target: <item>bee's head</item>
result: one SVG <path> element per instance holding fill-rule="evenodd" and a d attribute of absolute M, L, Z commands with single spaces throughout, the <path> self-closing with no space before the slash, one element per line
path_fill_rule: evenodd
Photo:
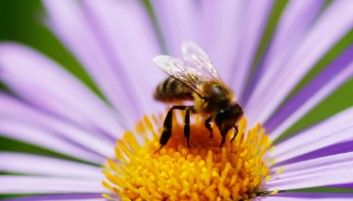
<path fill-rule="evenodd" d="M 220 130 L 222 133 L 227 132 L 239 121 L 243 114 L 243 111 L 240 105 L 236 103 L 228 107 L 223 108 L 221 109 L 216 113 L 215 122 L 217 126 Z"/>

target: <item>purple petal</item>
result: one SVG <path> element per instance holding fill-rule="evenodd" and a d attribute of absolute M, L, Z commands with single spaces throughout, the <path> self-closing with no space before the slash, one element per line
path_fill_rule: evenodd
<path fill-rule="evenodd" d="M 282 65 L 282 72 L 266 86 L 266 90 L 259 94 L 254 95 L 254 100 L 261 100 L 252 108 L 248 112 L 251 126 L 255 122 L 265 122 L 287 95 L 297 82 L 301 80 L 303 77 L 326 52 L 330 48 L 345 34 L 353 27 L 353 12 L 351 12 L 353 8 L 351 1 L 346 1 L 334 1 L 326 11 L 322 15 L 307 34 L 298 47 L 287 60 L 285 65 Z"/>
<path fill-rule="evenodd" d="M 105 157 L 96 154 L 88 151 L 78 146 L 68 142 L 68 141 L 45 131 L 32 126 L 25 123 L 21 122 L 14 121 L 8 118 L 0 118 L 0 135 L 13 139 L 19 140 L 52 150 L 70 156 L 100 164 L 105 160 Z"/>
<path fill-rule="evenodd" d="M 254 87 L 253 92 L 251 93 L 257 94 L 264 91 L 264 87 L 272 80 L 276 78 L 275 77 L 283 69 L 283 65 L 278 65 L 284 63 L 299 44 L 306 32 L 317 18 L 319 12 L 321 7 L 324 2 L 313 0 L 308 0 L 306 1 L 289 1 L 278 23 L 278 26 L 274 34 L 272 42 L 262 64 L 256 70 L 256 75 L 254 82 L 249 84 L 256 86 L 247 86 L 248 91 L 249 90 Z M 246 108 L 252 108 L 254 103 L 256 100 L 252 99 L 247 103 Z M 249 93 L 251 92 L 247 91 L 245 92 Z"/>
<path fill-rule="evenodd" d="M 18 95 L 36 106 L 54 114 L 67 119 L 72 122 L 94 130 L 102 130 L 114 137 L 119 137 L 121 133 L 118 132 L 122 130 L 117 119 L 116 115 L 112 109 L 85 87 L 76 79 L 53 62 L 31 49 L 19 45 L 11 44 L 0 44 L 0 79 L 9 85 Z"/>
<path fill-rule="evenodd" d="M 322 157 L 345 153 L 353 151 L 353 140 L 348 140 L 350 141 L 346 141 L 321 148 L 314 151 L 311 151 L 307 153 L 291 158 L 290 159 L 279 162 L 278 162 L 272 166 L 274 167 L 279 167 L 283 165 L 294 163 L 295 163 L 308 160 L 315 159 Z"/>
<path fill-rule="evenodd" d="M 81 62 L 109 100 L 121 113 L 126 125 L 131 127 L 135 122 L 143 113 L 141 106 L 137 101 L 141 101 L 136 97 L 136 91 L 128 86 L 127 75 L 121 62 L 117 60 L 117 56 L 111 47 L 113 41 L 106 41 L 107 38 L 101 35 L 100 27 L 96 23 L 92 17 L 88 16 L 80 2 L 68 0 L 60 1 L 44 1 L 47 10 L 50 17 L 49 22 L 54 31 L 59 37 Z M 130 18 L 136 19 L 141 17 L 138 13 L 142 11 L 137 2 L 130 1 L 120 2 L 116 4 L 124 3 L 126 17 L 119 19 L 114 18 L 110 20 L 117 20 L 118 24 Z M 134 60 L 141 58 L 134 55 L 129 51 L 130 55 L 119 55 L 119 58 L 123 56 L 127 59 Z M 145 41 L 151 40 L 143 34 L 146 32 L 140 32 L 134 34 L 140 34 L 139 37 L 145 38 Z M 141 49 L 142 53 L 146 53 L 144 47 L 135 51 L 138 56 Z M 151 62 L 145 64 L 143 67 L 151 65 Z M 141 39 L 129 39 L 129 41 L 134 40 L 141 41 Z M 130 27 L 125 27 L 126 29 L 130 31 Z M 141 23 L 145 20 L 138 19 Z M 122 45 L 121 47 L 127 48 Z M 115 8 L 120 10 L 121 8 Z M 135 28 L 136 26 L 131 26 Z"/>
<path fill-rule="evenodd" d="M 0 171 L 14 173 L 27 174 L 47 176 L 68 177 L 81 179 L 82 178 L 102 180 L 105 176 L 101 173 L 102 169 L 94 166 L 65 160 L 29 154 L 16 153 L 6 152 L 0 152 Z"/>
<path fill-rule="evenodd" d="M 266 24 L 268 16 L 271 10 L 273 4 L 273 0 L 264 0 L 260 1 L 250 1 L 249 4 L 244 12 L 245 12 L 240 35 L 241 40 L 238 49 L 241 50 L 235 57 L 233 71 L 229 73 L 229 77 L 226 77 L 225 80 L 232 80 L 232 86 L 235 91 L 239 94 L 241 94 L 245 87 L 246 78 L 247 78 L 250 72 L 251 64 L 255 56 L 256 51 L 261 38 L 262 32 Z"/>
<path fill-rule="evenodd" d="M 275 139 L 279 136 L 295 122 L 302 117 L 316 105 L 346 81 L 352 77 L 353 73 L 353 46 L 348 49 L 338 58 L 329 66 L 323 71 L 287 103 L 282 107 L 264 124 L 270 134 L 272 139 Z M 277 128 L 274 130 L 272 129 Z"/>
<path fill-rule="evenodd" d="M 63 200 L 69 200 L 82 201 L 86 200 L 89 201 L 103 201 L 106 199 L 103 199 L 101 194 L 99 193 L 72 193 L 68 194 L 60 194 L 42 195 L 38 195 L 26 197 L 22 197 L 10 199 L 3 200 L 6 201 L 44 201 Z"/>
<path fill-rule="evenodd" d="M 16 194 L 29 193 L 103 193 L 109 191 L 103 187 L 100 179 L 95 179 L 59 178 L 52 177 L 32 176 L 0 176 L 0 193 L 7 194 L 18 193 Z"/>
<path fill-rule="evenodd" d="M 282 190 L 297 189 L 315 187 L 327 186 L 341 184 L 349 183 L 353 182 L 353 171 L 351 163 L 350 165 L 343 165 L 339 167 L 331 169 L 320 170 L 320 171 L 309 174 L 305 174 L 281 179 L 282 178 L 278 178 L 271 181 L 267 181 L 265 185 L 266 189 L 271 190 L 276 190 L 280 189 Z"/>
<path fill-rule="evenodd" d="M 310 152 L 316 150 L 338 143 L 344 142 L 353 138 L 353 125 L 350 125 L 350 127 L 331 133 L 326 133 L 325 131 L 325 135 L 323 135 L 319 134 L 319 136 L 323 138 L 312 141 L 310 140 L 302 144 L 302 146 L 298 147 L 291 147 L 291 149 L 277 157 L 276 156 L 277 162 L 279 162 L 286 161 L 286 160 L 294 158 Z M 291 146 L 290 144 L 286 144 L 286 146 Z M 298 160 L 297 158 L 295 161 Z"/>
<path fill-rule="evenodd" d="M 311 192 L 284 192 L 286 193 L 281 193 L 274 195 L 264 197 L 259 199 L 259 201 L 310 201 L 321 200 L 338 201 L 349 200 L 353 199 L 353 194 L 351 193 L 331 193 L 325 192 L 321 193 Z"/>
<path fill-rule="evenodd" d="M 287 164 L 303 161 L 332 155 L 343 153 L 352 152 L 353 150 L 353 140 L 348 140 L 350 141 L 346 141 L 339 143 L 338 143 L 331 145 L 312 151 L 306 153 L 277 163 L 274 166 L 276 167 Z"/>
<path fill-rule="evenodd" d="M 94 31 L 104 45 L 107 57 L 111 60 L 112 66 L 119 78 L 121 86 L 135 93 L 134 106 L 138 104 L 142 106 L 142 113 L 138 114 L 140 118 L 143 114 L 149 114 L 156 111 L 158 107 L 156 102 L 153 98 L 153 93 L 157 85 L 165 76 L 152 62 L 152 58 L 161 53 L 149 16 L 141 6 L 139 2 L 131 1 L 124 2 L 111 0 L 100 2 L 93 0 L 83 1 L 83 11 L 92 27 L 95 27 Z"/>
<path fill-rule="evenodd" d="M 277 163 L 283 161 L 323 148 L 337 143 L 341 143 L 352 139 L 353 135 L 353 108 L 350 108 L 328 119 L 313 127 L 302 132 L 295 136 L 288 139 L 277 145 L 274 151 L 270 153 L 271 157 L 276 159 Z"/>
<path fill-rule="evenodd" d="M 41 198 L 43 196 L 34 196 L 30 197 L 26 197 L 14 199 L 7 199 L 2 201 L 35 201 L 39 200 L 46 201 L 65 200 L 76 201 L 108 201 L 104 198 L 99 198 L 99 196 L 96 197 L 98 198 L 81 198 L 83 199 L 77 198 L 70 198 L 70 196 L 66 196 L 65 198 L 56 197 L 51 199 Z M 72 195 L 71 193 L 70 195 Z M 101 195 L 100 197 L 102 197 Z"/>
<path fill-rule="evenodd" d="M 14 130 L 11 130 L 10 125 L 16 127 L 16 125 L 21 126 L 20 124 L 27 125 L 27 127 L 40 131 L 40 133 L 46 133 L 50 135 L 54 136 L 54 138 L 59 138 L 72 144 L 77 146 L 77 148 L 81 148 L 84 150 L 89 150 L 102 156 L 106 157 L 110 157 L 114 155 L 114 143 L 102 137 L 101 133 L 94 133 L 80 128 L 63 121 L 60 119 L 44 113 L 7 95 L 3 94 L 0 94 L 0 117 L 14 123 L 9 125 L 5 125 L 0 126 L 3 129 L 10 129 L 10 137 L 17 137 L 23 140 L 20 136 L 13 134 Z M 23 130 L 21 133 L 27 131 Z M 19 128 L 13 128 L 16 130 Z"/>
<path fill-rule="evenodd" d="M 297 176 L 313 174 L 313 173 L 318 172 L 337 169 L 341 169 L 345 167 L 348 168 L 353 165 L 353 152 L 348 152 L 350 153 L 345 153 L 328 156 L 309 160 L 298 162 L 293 163 L 276 167 L 271 169 L 272 172 L 276 172 L 280 167 L 283 171 L 283 172 L 277 175 L 273 175 L 275 176 L 270 179 L 273 180 L 287 178 Z"/>
<path fill-rule="evenodd" d="M 348 183 L 346 184 L 336 185 L 332 187 L 341 188 L 353 189 L 353 183 Z"/>
<path fill-rule="evenodd" d="M 230 72 L 233 67 L 235 61 L 234 57 L 238 52 L 238 46 L 240 42 L 240 37 L 242 21 L 244 18 L 245 11 L 248 5 L 248 1 L 226 1 L 224 0 L 220 2 L 218 1 L 209 1 L 205 0 L 207 1 L 202 1 L 202 29 L 205 34 L 204 38 L 205 42 L 204 47 L 212 60 L 217 69 L 218 72 L 222 78 L 228 78 Z M 223 80 L 230 84 L 232 80 Z"/>
<path fill-rule="evenodd" d="M 104 198 L 81 198 L 83 199 L 77 198 L 70 198 L 70 196 L 68 196 L 64 198 L 56 197 L 52 199 L 40 198 L 43 196 L 34 196 L 30 197 L 24 197 L 12 199 L 6 199 L 1 201 L 35 201 L 39 200 L 46 201 L 65 200 L 76 201 L 108 201 Z"/>
<path fill-rule="evenodd" d="M 180 51 L 180 47 L 183 41 L 193 41 L 203 46 L 205 45 L 203 40 L 201 31 L 200 31 L 202 27 L 200 22 L 201 20 L 201 12 L 197 9 L 198 5 L 196 2 L 187 0 L 165 1 L 152 0 L 152 5 L 155 11 L 158 23 L 165 40 L 166 45 L 170 53 L 175 56 L 181 56 Z"/>

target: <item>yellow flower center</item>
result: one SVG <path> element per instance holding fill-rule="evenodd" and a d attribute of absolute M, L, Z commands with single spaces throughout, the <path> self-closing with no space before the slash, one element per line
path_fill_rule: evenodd
<path fill-rule="evenodd" d="M 117 157 L 108 160 L 104 167 L 104 172 L 106 179 L 102 184 L 122 200 L 180 201 L 185 200 L 245 200 L 256 197 L 262 182 L 267 178 L 270 172 L 269 167 L 270 160 L 265 155 L 267 151 L 272 145 L 262 126 L 258 125 L 248 130 L 246 128 L 246 121 L 244 117 L 239 123 L 239 131 L 233 143 L 231 139 L 234 131 L 229 132 L 226 142 L 223 147 L 219 147 L 221 138 L 217 128 L 213 128 L 214 134 L 211 139 L 208 131 L 205 127 L 202 118 L 196 115 L 191 128 L 190 149 L 186 145 L 186 141 L 183 134 L 183 125 L 182 120 L 174 121 L 172 136 L 167 145 L 160 150 L 159 137 L 162 130 L 162 118 L 154 117 L 150 118 L 146 117 L 137 124 L 134 132 L 126 132 L 122 139 L 118 141 L 115 149 Z M 181 119 L 182 115 L 178 112 L 173 119 Z M 104 196 L 111 199 L 111 196 Z"/>

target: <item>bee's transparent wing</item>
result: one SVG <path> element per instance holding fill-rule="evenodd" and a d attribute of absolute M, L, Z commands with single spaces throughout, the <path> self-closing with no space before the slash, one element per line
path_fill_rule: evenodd
<path fill-rule="evenodd" d="M 181 49 L 182 54 L 184 60 L 192 65 L 196 68 L 200 69 L 200 71 L 204 74 L 205 74 L 212 79 L 215 79 L 220 80 L 220 78 L 218 74 L 215 69 L 213 64 L 209 57 L 203 49 L 196 44 L 192 42 L 188 41 L 184 42 L 183 43 Z"/>
<path fill-rule="evenodd" d="M 153 57 L 153 61 L 158 67 L 169 75 L 178 80 L 182 82 L 188 86 L 196 93 L 201 97 L 204 97 L 205 95 L 200 86 L 200 84 L 202 80 L 202 74 L 196 69 L 186 65 L 182 60 L 166 55 L 160 55 L 154 58 Z"/>

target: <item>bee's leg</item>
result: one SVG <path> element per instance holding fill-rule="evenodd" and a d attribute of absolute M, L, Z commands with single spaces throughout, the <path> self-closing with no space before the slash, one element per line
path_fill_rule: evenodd
<path fill-rule="evenodd" d="M 169 140 L 171 136 L 172 130 L 172 124 L 173 110 L 177 109 L 180 110 L 185 110 L 189 107 L 187 106 L 177 105 L 179 106 L 174 106 L 170 108 L 164 121 L 164 128 L 162 134 L 160 138 L 160 142 L 161 148 L 166 145 Z"/>
<path fill-rule="evenodd" d="M 212 116 L 208 117 L 205 121 L 205 127 L 209 130 L 210 134 L 210 138 L 214 137 L 213 136 L 213 131 L 210 123 L 212 119 Z"/>
<path fill-rule="evenodd" d="M 236 125 L 234 126 L 235 132 L 231 140 L 232 143 L 233 141 L 236 137 L 238 133 L 238 126 Z"/>
<path fill-rule="evenodd" d="M 225 142 L 227 133 L 228 133 L 228 129 L 227 131 L 223 130 L 221 130 L 221 137 L 222 135 L 220 147 L 222 147 Z"/>
<path fill-rule="evenodd" d="M 193 109 L 193 106 L 188 106 L 186 109 L 185 117 L 184 122 L 185 123 L 184 128 L 184 135 L 186 139 L 187 143 L 187 146 L 190 147 L 189 139 L 190 137 L 190 111 L 194 110 Z"/>

